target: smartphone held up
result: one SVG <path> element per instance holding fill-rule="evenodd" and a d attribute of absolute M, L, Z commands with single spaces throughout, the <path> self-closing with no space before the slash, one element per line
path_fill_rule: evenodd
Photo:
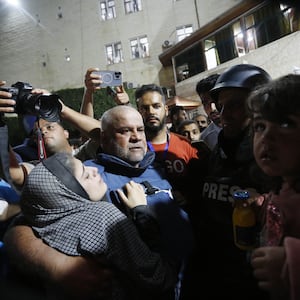
<path fill-rule="evenodd" d="M 100 84 L 101 88 L 106 87 L 112 87 L 121 86 L 122 84 L 122 73 L 119 71 L 112 71 L 106 70 L 104 71 L 94 71 L 93 74 L 96 74 L 101 76 L 102 83 Z"/>

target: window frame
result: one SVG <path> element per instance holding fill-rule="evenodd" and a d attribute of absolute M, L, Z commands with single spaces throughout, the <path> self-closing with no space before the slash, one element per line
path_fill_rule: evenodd
<path fill-rule="evenodd" d="M 129 41 L 130 47 L 131 59 L 134 60 L 144 58 L 146 58 L 150 56 L 149 51 L 149 43 L 147 35 L 144 35 L 133 38 L 132 37 Z"/>
<path fill-rule="evenodd" d="M 122 47 L 122 43 L 119 41 L 117 42 L 115 42 L 108 44 L 105 45 L 105 49 L 106 59 L 107 65 L 117 64 L 123 62 L 124 62 L 123 51 Z"/>
<path fill-rule="evenodd" d="M 138 12 L 142 10 L 142 1 L 140 0 L 124 0 L 124 6 L 125 14 L 129 14 Z"/>
<path fill-rule="evenodd" d="M 99 0 L 100 18 L 101 20 L 105 21 L 113 19 L 117 17 L 116 13 L 116 9 L 115 0 Z"/>

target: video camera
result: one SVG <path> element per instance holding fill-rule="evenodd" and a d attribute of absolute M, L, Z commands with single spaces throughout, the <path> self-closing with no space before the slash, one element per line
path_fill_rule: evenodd
<path fill-rule="evenodd" d="M 59 117 L 62 107 L 61 103 L 59 101 L 59 96 L 54 94 L 52 95 L 32 94 L 31 92 L 33 88 L 29 83 L 21 82 L 17 82 L 10 87 L 0 87 L 0 90 L 8 92 L 12 94 L 12 99 L 16 101 L 15 109 L 15 113 L 23 115 L 27 114 L 37 116 L 43 119 L 53 122 L 59 120 Z"/>

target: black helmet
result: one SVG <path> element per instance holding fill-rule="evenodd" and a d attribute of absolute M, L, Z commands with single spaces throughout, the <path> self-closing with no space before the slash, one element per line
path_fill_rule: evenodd
<path fill-rule="evenodd" d="M 218 97 L 219 91 L 224 88 L 242 88 L 246 89 L 250 91 L 258 85 L 266 83 L 271 80 L 270 76 L 266 71 L 259 67 L 254 65 L 248 64 L 241 64 L 230 67 L 221 74 L 216 82 L 214 87 L 210 91 L 211 96 L 216 102 Z"/>

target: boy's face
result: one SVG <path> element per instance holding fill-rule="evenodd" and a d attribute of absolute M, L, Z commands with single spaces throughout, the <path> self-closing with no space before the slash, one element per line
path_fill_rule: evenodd
<path fill-rule="evenodd" d="M 198 124 L 190 123 L 192 124 L 184 125 L 180 133 L 181 134 L 188 138 L 191 142 L 198 141 L 200 140 L 201 134 L 198 126 L 196 125 Z"/>
<path fill-rule="evenodd" d="M 254 130 L 253 147 L 254 155 L 258 165 L 268 176 L 280 176 L 286 179 L 299 177 L 300 163 L 300 114 L 288 115 L 284 122 L 277 123 L 268 121 L 262 118 L 260 114 L 255 113 L 253 121 L 253 132 Z"/>

